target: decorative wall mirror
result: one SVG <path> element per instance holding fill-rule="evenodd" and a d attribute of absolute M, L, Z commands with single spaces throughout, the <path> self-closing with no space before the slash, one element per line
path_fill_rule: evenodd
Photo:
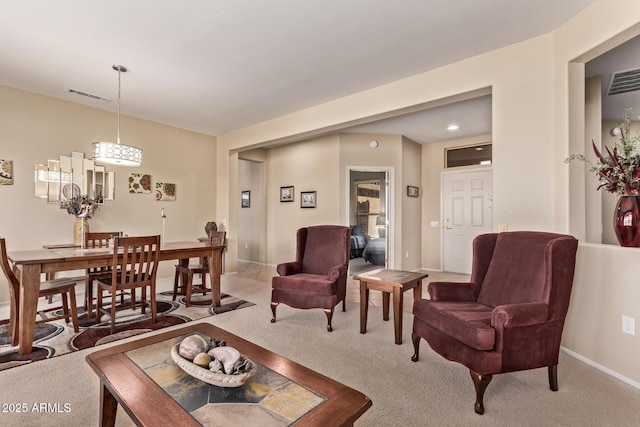
<path fill-rule="evenodd" d="M 49 203 L 58 203 L 76 196 L 85 194 L 99 204 L 104 203 L 105 200 L 114 200 L 115 192 L 115 176 L 113 171 L 107 171 L 105 166 L 95 164 L 93 160 L 83 158 L 85 154 L 73 152 L 71 156 L 60 156 L 60 160 L 49 160 L 46 165 L 42 164 L 35 164 L 35 197 L 46 198 Z"/>

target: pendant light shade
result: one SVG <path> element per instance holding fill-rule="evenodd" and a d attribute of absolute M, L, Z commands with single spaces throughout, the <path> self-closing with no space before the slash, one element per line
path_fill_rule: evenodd
<path fill-rule="evenodd" d="M 113 69 L 118 71 L 118 110 L 117 115 L 118 119 L 117 128 L 117 139 L 115 143 L 111 142 L 93 142 L 93 159 L 98 162 L 115 165 L 128 166 L 140 166 L 142 163 L 142 150 L 137 147 L 120 143 L 120 111 L 121 73 L 126 72 L 126 67 L 119 65 L 113 65 Z"/>

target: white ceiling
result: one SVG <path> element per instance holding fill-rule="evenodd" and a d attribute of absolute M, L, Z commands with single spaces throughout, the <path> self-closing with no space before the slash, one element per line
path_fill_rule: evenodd
<path fill-rule="evenodd" d="M 130 70 L 122 76 L 122 114 L 141 118 L 212 135 L 218 135 L 400 79 L 552 31 L 596 0 L 277 0 L 0 0 L 0 84 L 112 111 L 117 109 L 117 74 L 111 66 L 120 63 Z M 455 138 L 490 132 L 490 98 L 470 102 L 466 110 L 443 109 L 427 116 L 418 114 L 420 128 L 408 127 L 413 123 L 391 121 L 394 133 L 401 133 L 421 143 L 452 138 L 441 129 L 452 120 L 462 126 Z M 109 104 L 65 93 L 70 88 L 113 99 Z M 371 124 L 385 134 L 390 128 Z"/>

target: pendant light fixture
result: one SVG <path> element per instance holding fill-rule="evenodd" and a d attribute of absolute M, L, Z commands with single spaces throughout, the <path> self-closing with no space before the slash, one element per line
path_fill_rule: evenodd
<path fill-rule="evenodd" d="M 118 120 L 117 125 L 117 139 L 116 143 L 110 142 L 93 142 L 93 159 L 97 162 L 115 165 L 126 166 L 140 166 L 142 163 L 142 149 L 133 146 L 120 143 L 120 110 L 121 74 L 127 71 L 127 67 L 120 65 L 113 65 L 113 69 L 118 72 L 118 107 L 117 116 Z"/>

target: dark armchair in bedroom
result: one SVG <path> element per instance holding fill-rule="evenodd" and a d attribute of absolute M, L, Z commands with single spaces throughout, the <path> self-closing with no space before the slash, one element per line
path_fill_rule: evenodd
<path fill-rule="evenodd" d="M 480 414 L 484 413 L 483 398 L 485 389 L 495 374 L 547 367 L 550 389 L 557 392 L 557 366 L 562 333 L 571 293 L 578 242 L 572 236 L 540 232 L 519 231 L 479 235 L 474 241 L 472 272 L 469 283 L 432 282 L 427 287 L 431 300 L 421 299 L 415 301 L 413 309 L 414 317 L 412 338 L 415 351 L 412 361 L 418 361 L 420 339 L 424 338 L 435 351 L 447 359 L 468 367 L 476 389 L 475 412 Z"/>

